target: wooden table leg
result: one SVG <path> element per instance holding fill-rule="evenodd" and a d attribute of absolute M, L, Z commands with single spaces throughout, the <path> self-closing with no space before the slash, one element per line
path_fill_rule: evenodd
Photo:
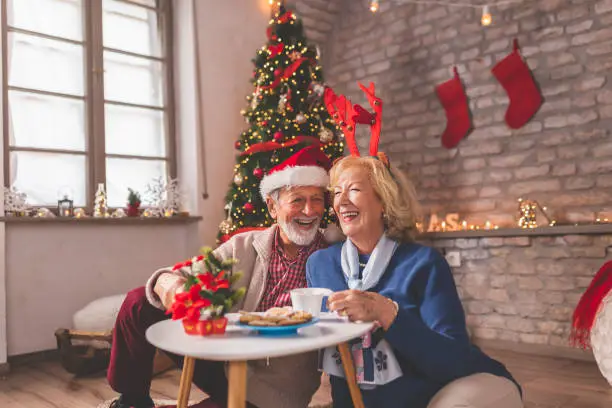
<path fill-rule="evenodd" d="M 229 361 L 228 378 L 228 408 L 246 408 L 247 381 L 247 361 Z"/>
<path fill-rule="evenodd" d="M 344 369 L 345 375 L 353 403 L 354 408 L 365 408 L 360 390 L 357 383 L 356 378 L 355 369 L 351 353 L 349 347 L 348 343 L 342 343 L 338 345 L 338 347 L 340 353 L 341 359 Z"/>
<path fill-rule="evenodd" d="M 188 408 L 189 399 L 191 386 L 193 378 L 194 371 L 195 359 L 192 357 L 185 356 L 184 359 L 182 372 L 180 381 L 179 392 L 177 403 L 177 408 Z"/>

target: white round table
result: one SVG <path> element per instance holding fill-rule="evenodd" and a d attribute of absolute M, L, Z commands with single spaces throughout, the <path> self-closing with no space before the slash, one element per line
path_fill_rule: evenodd
<path fill-rule="evenodd" d="M 195 361 L 197 359 L 223 361 L 229 361 L 228 378 L 229 393 L 228 408 L 244 408 L 246 404 L 246 383 L 247 361 L 252 360 L 293 355 L 337 345 L 338 346 L 355 408 L 363 407 L 360 391 L 356 383 L 354 366 L 347 342 L 365 334 L 373 327 L 373 323 L 351 323 L 332 314 L 323 313 L 316 324 L 299 329 L 296 334 L 280 336 L 262 335 L 252 330 L 235 325 L 237 314 L 228 314 L 229 323 L 225 335 L 199 336 L 186 335 L 180 321 L 167 320 L 152 325 L 146 332 L 146 338 L 153 345 L 160 349 L 184 356 L 184 361 L 179 392 L 177 408 L 187 408 Z"/>

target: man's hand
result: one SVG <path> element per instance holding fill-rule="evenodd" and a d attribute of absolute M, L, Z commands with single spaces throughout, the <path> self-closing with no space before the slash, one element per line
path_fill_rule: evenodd
<path fill-rule="evenodd" d="M 331 311 L 336 311 L 341 315 L 348 316 L 350 321 L 364 321 L 369 322 L 374 321 L 378 321 L 385 330 L 389 328 L 395 319 L 398 310 L 392 300 L 377 293 L 364 291 L 352 290 L 347 290 L 332 294 L 328 299 L 328 306 Z"/>
<path fill-rule="evenodd" d="M 170 273 L 162 273 L 158 278 L 155 285 L 154 290 L 155 293 L 159 298 L 165 309 L 168 310 L 171 306 L 174 301 L 174 298 L 177 293 L 181 293 L 184 289 L 183 285 L 185 280 L 181 277 Z"/>

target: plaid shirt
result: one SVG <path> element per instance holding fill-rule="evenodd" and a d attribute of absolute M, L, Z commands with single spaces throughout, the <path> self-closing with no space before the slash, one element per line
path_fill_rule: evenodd
<path fill-rule="evenodd" d="M 286 257 L 281 244 L 279 228 L 277 228 L 273 242 L 267 280 L 263 296 L 260 303 L 257 308 L 257 311 L 265 311 L 273 307 L 282 307 L 291 305 L 290 291 L 296 288 L 302 288 L 307 286 L 305 271 L 306 262 L 309 256 L 317 250 L 323 248 L 326 244 L 322 234 L 318 233 L 310 246 L 301 247 L 298 252 L 298 256 L 291 260 Z"/>

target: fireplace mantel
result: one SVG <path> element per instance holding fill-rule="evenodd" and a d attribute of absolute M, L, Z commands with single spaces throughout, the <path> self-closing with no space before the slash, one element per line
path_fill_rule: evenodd
<path fill-rule="evenodd" d="M 485 230 L 484 229 L 476 230 L 447 231 L 445 232 L 427 232 L 419 235 L 419 240 L 434 240 L 445 239 L 468 238 L 510 237 L 530 236 L 528 237 L 544 236 L 581 235 L 593 235 L 612 234 L 612 223 L 602 223 L 600 224 L 578 225 L 550 226 L 527 229 L 528 228 L 505 228 Z"/>

